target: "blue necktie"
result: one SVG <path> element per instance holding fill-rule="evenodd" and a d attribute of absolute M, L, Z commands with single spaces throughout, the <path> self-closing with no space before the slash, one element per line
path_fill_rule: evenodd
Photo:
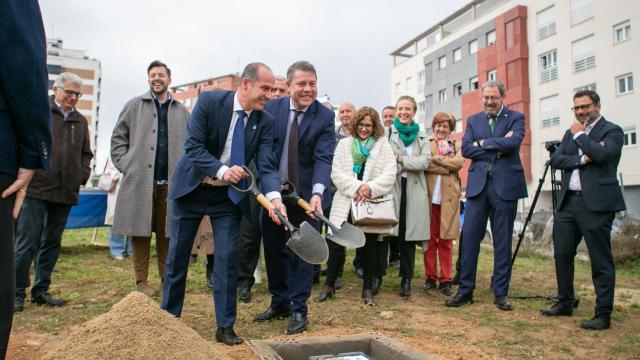
<path fill-rule="evenodd" d="M 245 165 L 244 147 L 244 121 L 245 113 L 242 109 L 238 111 L 238 117 L 234 129 L 232 139 L 229 167 L 236 165 L 241 166 Z M 229 186 L 228 189 L 228 196 L 234 204 L 239 204 L 244 197 L 244 193 L 238 191 Z M 237 185 L 240 189 L 245 187 L 245 182 L 243 178 Z"/>

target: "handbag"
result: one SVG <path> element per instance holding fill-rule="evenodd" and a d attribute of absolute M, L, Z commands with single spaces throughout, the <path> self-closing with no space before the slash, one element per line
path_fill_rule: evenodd
<path fill-rule="evenodd" d="M 104 167 L 103 172 L 99 178 L 98 182 L 97 187 L 108 192 L 112 191 L 114 184 L 113 180 L 110 174 L 105 172 L 108 164 L 108 159 Z"/>
<path fill-rule="evenodd" d="M 394 199 L 391 193 L 359 204 L 354 200 L 352 198 L 351 209 L 352 224 L 362 226 L 393 226 L 399 223 L 396 213 Z"/>

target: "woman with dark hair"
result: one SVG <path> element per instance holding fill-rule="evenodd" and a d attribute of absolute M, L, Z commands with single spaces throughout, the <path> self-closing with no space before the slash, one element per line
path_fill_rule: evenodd
<path fill-rule="evenodd" d="M 415 250 L 416 242 L 422 242 L 429 238 L 429 208 L 425 200 L 428 196 L 424 172 L 430 162 L 431 155 L 426 134 L 419 127 L 414 118 L 417 108 L 415 100 L 409 96 L 401 96 L 396 103 L 396 118 L 387 131 L 390 145 L 396 157 L 398 172 L 393 192 L 399 223 L 394 229 L 394 235 L 398 235 L 400 248 L 400 271 L 401 283 L 400 296 L 406 298 L 411 295 L 411 286 L 415 265 Z"/>
<path fill-rule="evenodd" d="M 455 127 L 455 120 L 452 115 L 440 112 L 434 116 L 432 123 L 433 135 L 429 140 L 432 160 L 426 171 L 429 203 L 431 207 L 430 224 L 430 237 L 423 258 L 426 278 L 423 288 L 429 290 L 436 287 L 438 280 L 440 291 L 447 296 L 451 296 L 452 292 L 451 288 L 452 244 L 453 240 L 458 238 L 460 232 L 459 211 L 461 192 L 460 180 L 458 174 L 464 163 L 459 143 L 448 138 Z M 440 264 L 440 278 L 437 277 L 437 267 L 438 259 Z"/>
<path fill-rule="evenodd" d="M 346 221 L 351 221 L 350 213 L 352 200 L 358 202 L 364 202 L 390 194 L 396 178 L 396 162 L 392 149 L 384 136 L 384 132 L 378 113 L 370 107 L 363 107 L 357 112 L 355 120 L 350 124 L 352 137 L 345 138 L 339 141 L 333 159 L 331 178 L 336 186 L 337 190 L 334 196 L 330 216 L 330 220 L 335 224 L 339 225 Z M 367 226 L 361 228 L 365 234 L 366 242 L 364 247 L 363 266 L 364 270 L 362 299 L 366 305 L 375 305 L 373 290 L 374 277 L 378 278 L 384 273 L 386 265 L 386 250 L 387 242 L 383 241 L 381 234 L 390 234 L 393 229 L 389 226 Z M 335 279 L 337 265 L 328 264 L 327 280 L 324 291 L 334 292 L 330 279 Z M 342 259 L 335 259 L 344 262 L 344 247 Z"/>

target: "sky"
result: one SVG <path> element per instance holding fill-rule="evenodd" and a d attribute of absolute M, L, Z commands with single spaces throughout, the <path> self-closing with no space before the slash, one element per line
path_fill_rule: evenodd
<path fill-rule="evenodd" d="M 379 109 L 390 104 L 390 76 L 393 60 L 389 54 L 466 4 L 471 0 L 409 0 L 337 1 L 251 0 L 222 1 L 208 0 L 157 1 L 113 0 L 39 0 L 47 36 L 63 39 L 65 48 L 85 50 L 89 57 L 100 60 L 102 67 L 102 82 L 96 169 L 100 173 L 108 155 L 112 130 L 126 101 L 148 90 L 146 68 L 151 61 L 158 59 L 166 63 L 172 70 L 172 86 L 241 71 L 247 63 L 258 61 L 266 63 L 275 73 L 284 75 L 288 66 L 297 60 L 308 60 L 315 66 L 318 74 L 318 96 L 328 95 L 333 104 L 349 101 L 359 107 L 367 105 Z"/>

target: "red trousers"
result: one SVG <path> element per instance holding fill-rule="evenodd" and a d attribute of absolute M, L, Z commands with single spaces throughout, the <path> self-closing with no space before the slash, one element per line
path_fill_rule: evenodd
<path fill-rule="evenodd" d="M 440 205 L 431 204 L 430 227 L 430 239 L 428 242 L 427 250 L 423 255 L 426 278 L 437 280 L 441 283 L 447 282 L 451 282 L 452 264 L 452 239 L 440 239 L 440 231 L 441 209 Z M 438 257 L 440 264 L 440 278 L 437 277 L 437 267 Z"/>

